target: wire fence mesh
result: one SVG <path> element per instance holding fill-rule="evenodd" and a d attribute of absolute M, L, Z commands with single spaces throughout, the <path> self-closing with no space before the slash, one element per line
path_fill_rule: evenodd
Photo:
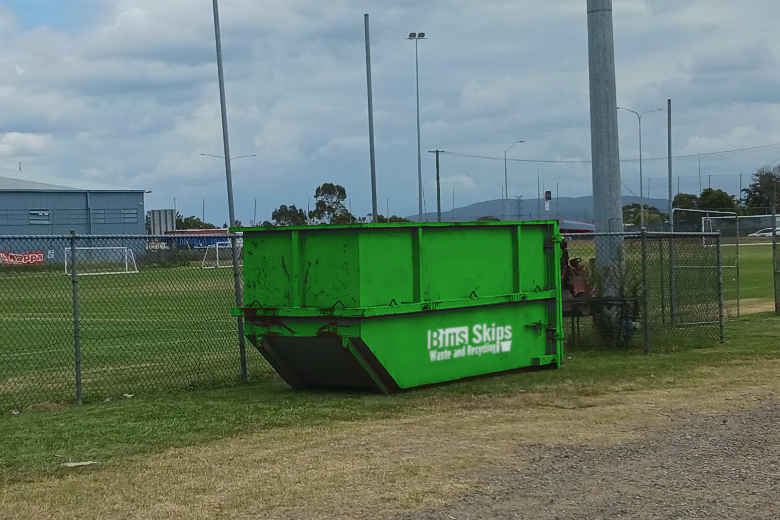
<path fill-rule="evenodd" d="M 0 337 L 0 407 L 18 407 L 46 401 L 62 402 L 75 399 L 78 384 L 77 365 L 80 360 L 81 395 L 86 402 L 126 394 L 230 384 L 240 379 L 240 362 L 237 320 L 230 317 L 230 309 L 235 306 L 231 247 L 223 247 L 226 236 L 92 236 L 64 237 L 0 237 L 0 284 L 3 296 L 1 318 L 3 333 Z M 249 354 L 249 375 L 271 374 L 260 357 Z M 217 264 L 214 245 L 221 244 Z"/>
<path fill-rule="evenodd" d="M 719 237 L 715 234 L 612 233 L 567 235 L 564 272 L 564 314 L 568 317 L 567 336 L 572 345 L 641 345 L 650 350 L 653 346 L 716 340 L 722 338 L 725 315 L 724 304 L 723 262 Z"/>
<path fill-rule="evenodd" d="M 85 402 L 129 394 L 224 385 L 239 382 L 241 371 L 237 321 L 229 316 L 235 301 L 231 250 L 224 235 L 172 236 L 91 236 L 0 236 L 0 286 L 3 296 L 0 318 L 4 334 L 0 335 L 0 408 L 14 408 L 47 401 L 74 401 L 79 383 Z M 565 236 L 564 301 L 569 345 L 643 345 L 648 348 L 683 342 L 708 342 L 723 336 L 729 260 L 718 234 L 623 233 L 619 234 L 581 234 Z M 258 354 L 250 350 L 247 357 L 249 377 L 271 376 L 272 372 Z"/>

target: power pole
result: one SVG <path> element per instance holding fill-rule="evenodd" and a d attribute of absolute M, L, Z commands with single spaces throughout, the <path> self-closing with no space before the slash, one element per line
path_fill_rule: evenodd
<path fill-rule="evenodd" d="M 435 154 L 436 170 L 436 182 L 437 204 L 437 221 L 441 223 L 441 205 L 440 182 L 440 162 L 439 157 L 440 153 L 445 150 L 436 149 L 434 150 L 430 150 L 427 152 Z"/>

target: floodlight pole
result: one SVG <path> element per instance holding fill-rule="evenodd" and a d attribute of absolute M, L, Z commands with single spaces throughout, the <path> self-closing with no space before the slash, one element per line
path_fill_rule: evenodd
<path fill-rule="evenodd" d="M 369 14 L 365 12 L 364 17 L 365 40 L 366 60 L 367 89 L 368 107 L 369 135 L 371 184 L 372 194 L 372 214 L 373 222 L 377 222 L 378 215 L 377 202 L 375 157 L 374 136 L 373 111 L 372 90 L 371 69 L 370 46 L 369 21 Z M 419 137 L 418 139 L 418 147 L 419 145 Z"/>
<path fill-rule="evenodd" d="M 418 41 L 421 39 L 426 39 L 425 33 L 409 33 L 408 39 L 415 41 L 415 61 L 416 83 L 416 117 L 417 139 L 417 154 L 418 176 L 418 212 L 421 218 L 423 214 L 423 194 L 421 166 L 421 141 L 420 118 L 419 74 Z"/>
<path fill-rule="evenodd" d="M 235 225 L 235 217 L 229 139 L 226 105 L 220 28 L 218 0 L 213 0 L 213 10 L 219 87 L 225 168 L 228 199 L 228 206 L 230 226 Z M 243 305 L 243 297 L 241 285 L 237 243 L 235 235 L 230 235 L 233 260 L 234 290 L 237 308 Z M 241 317 L 237 317 L 238 332 L 239 338 L 240 370 L 241 379 L 246 381 L 248 377 L 243 321 Z"/>

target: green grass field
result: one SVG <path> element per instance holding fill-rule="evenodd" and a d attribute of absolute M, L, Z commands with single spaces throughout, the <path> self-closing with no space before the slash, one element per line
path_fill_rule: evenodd
<path fill-rule="evenodd" d="M 452 406 L 480 413 L 501 397 L 533 393 L 541 400 L 539 406 L 576 407 L 581 400 L 601 395 L 687 386 L 697 376 L 716 368 L 763 366 L 770 360 L 780 359 L 780 317 L 764 314 L 733 320 L 729 343 L 703 342 L 697 347 L 670 347 L 648 356 L 638 350 L 590 349 L 569 350 L 564 368 L 504 374 L 388 396 L 362 393 L 293 391 L 276 376 L 257 378 L 253 383 L 226 388 L 146 395 L 76 406 L 51 406 L 28 409 L 18 416 L 4 415 L 0 420 L 0 485 L 69 473 L 61 462 L 91 460 L 99 461 L 98 471 L 121 468 L 131 457 L 164 452 L 171 448 L 197 445 L 263 431 L 276 432 L 281 436 L 313 427 L 426 414 L 440 406 Z M 645 405 L 639 413 L 653 413 Z"/>
<path fill-rule="evenodd" d="M 239 359 L 236 321 L 229 316 L 234 305 L 232 269 L 177 268 L 146 268 L 135 274 L 84 276 L 79 278 L 79 291 L 84 399 L 88 401 L 165 389 L 191 388 L 231 383 L 239 378 Z M 0 272 L 4 310 L 0 316 L 0 404 L 5 408 L 47 401 L 61 402 L 73 399 L 75 388 L 71 279 L 62 272 Z M 268 374 L 266 365 L 250 350 L 250 372 Z"/>

